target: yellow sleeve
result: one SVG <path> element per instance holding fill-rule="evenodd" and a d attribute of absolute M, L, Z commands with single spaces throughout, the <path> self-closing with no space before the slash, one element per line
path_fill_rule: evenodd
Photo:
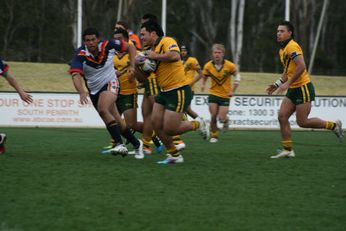
<path fill-rule="evenodd" d="M 302 55 L 302 51 L 298 44 L 297 43 L 293 43 L 292 45 L 290 44 L 287 48 L 286 50 L 289 55 L 290 58 L 293 59 L 297 57 L 298 55 Z"/>
<path fill-rule="evenodd" d="M 165 37 L 164 39 L 163 48 L 164 53 L 171 51 L 176 51 L 180 53 L 180 51 L 179 47 L 177 43 L 174 39 L 169 37 Z"/>

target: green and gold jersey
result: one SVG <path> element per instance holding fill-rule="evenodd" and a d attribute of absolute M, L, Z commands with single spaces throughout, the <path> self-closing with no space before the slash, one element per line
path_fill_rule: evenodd
<path fill-rule="evenodd" d="M 184 71 L 184 67 L 180 60 L 172 62 L 158 62 L 157 68 L 155 72 L 161 91 L 167 91 L 179 88 L 188 84 L 185 75 Z M 168 37 L 160 37 L 156 42 L 154 51 L 159 54 L 164 54 L 168 52 L 176 52 L 180 53 L 180 50 L 178 46 L 176 41 L 172 38 Z"/>
<path fill-rule="evenodd" d="M 213 61 L 210 61 L 204 65 L 203 72 L 204 75 L 211 78 L 211 86 L 209 90 L 209 93 L 216 96 L 224 98 L 231 98 L 227 95 L 232 89 L 231 83 L 232 77 L 232 76 L 236 71 L 236 65 L 231 62 L 227 60 L 224 60 L 223 64 L 220 70 L 217 69 Z"/>
<path fill-rule="evenodd" d="M 129 53 L 118 53 L 113 57 L 114 67 L 114 68 L 120 72 L 121 72 L 121 74 L 118 78 L 120 85 L 120 94 L 125 95 L 129 95 L 137 93 L 137 84 L 135 80 L 133 82 L 129 82 L 128 74 L 127 72 L 130 65 Z"/>
<path fill-rule="evenodd" d="M 296 65 L 293 59 L 302 54 L 303 57 L 303 53 L 301 47 L 292 38 L 285 47 L 281 48 L 279 52 L 281 62 L 284 68 L 284 72 L 287 76 L 288 79 L 292 78 L 294 72 L 296 68 Z M 298 79 L 290 85 L 290 88 L 294 88 L 299 87 L 306 84 L 310 82 L 310 78 L 308 73 L 306 69 L 304 71 Z"/>
<path fill-rule="evenodd" d="M 195 57 L 188 57 L 187 59 L 182 61 L 182 62 L 184 65 L 184 70 L 188 85 L 189 84 L 191 84 L 195 78 L 196 72 L 200 71 L 201 69 L 200 65 L 198 61 Z M 192 86 L 192 90 L 194 91 L 195 90 L 195 86 L 196 85 Z"/>

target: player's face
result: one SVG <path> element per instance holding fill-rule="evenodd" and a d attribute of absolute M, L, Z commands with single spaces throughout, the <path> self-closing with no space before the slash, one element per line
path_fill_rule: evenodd
<path fill-rule="evenodd" d="M 181 49 L 181 55 L 182 57 L 186 57 L 187 55 L 187 50 L 185 49 Z"/>
<path fill-rule="evenodd" d="M 224 53 L 223 51 L 219 49 L 217 49 L 213 50 L 213 53 L 212 53 L 214 61 L 217 62 L 218 62 L 222 61 L 224 57 Z"/>
<path fill-rule="evenodd" d="M 291 38 L 292 34 L 292 33 L 290 30 L 289 32 L 287 27 L 283 25 L 279 25 L 277 29 L 277 42 L 283 42 Z"/>
<path fill-rule="evenodd" d="M 114 36 L 114 39 L 118 40 L 122 41 L 120 40 L 124 40 L 124 38 L 122 34 L 120 33 L 116 33 L 118 34 L 114 34 L 113 38 Z"/>
<path fill-rule="evenodd" d="M 84 39 L 84 43 L 87 48 L 90 52 L 93 52 L 98 51 L 98 44 L 100 40 L 95 36 L 97 35 L 85 35 Z"/>
<path fill-rule="evenodd" d="M 153 39 L 150 32 L 147 31 L 146 28 L 141 28 L 140 35 L 140 37 L 142 41 L 144 46 L 152 46 L 153 40 Z"/>

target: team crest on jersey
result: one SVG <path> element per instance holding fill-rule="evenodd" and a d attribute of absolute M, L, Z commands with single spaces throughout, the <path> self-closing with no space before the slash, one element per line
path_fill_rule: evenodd
<path fill-rule="evenodd" d="M 231 73 L 227 70 L 225 70 L 223 76 L 225 77 L 230 76 Z"/>
<path fill-rule="evenodd" d="M 169 46 L 168 49 L 171 49 L 178 46 L 175 44 L 173 44 Z"/>
<path fill-rule="evenodd" d="M 297 53 L 295 51 L 291 53 L 291 58 L 294 59 L 297 55 Z"/>

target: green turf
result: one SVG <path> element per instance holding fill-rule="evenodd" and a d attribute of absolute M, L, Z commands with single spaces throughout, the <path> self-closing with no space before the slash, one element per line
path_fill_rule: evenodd
<path fill-rule="evenodd" d="M 346 144 L 338 144 L 335 137 L 329 132 L 294 132 L 296 158 L 272 160 L 268 158 L 280 145 L 280 136 L 278 131 L 231 131 L 221 134 L 220 142 L 216 144 L 203 143 L 200 137 L 194 133 L 183 135 L 188 147 L 184 152 L 185 164 L 162 166 L 155 163 L 164 156 L 155 154 L 143 160 L 135 160 L 132 156 L 124 157 L 99 154 L 100 147 L 107 144 L 108 136 L 105 129 L 62 129 L 26 128 L 2 128 L 1 132 L 7 133 L 7 153 L 0 156 L 0 230 L 46 231 L 107 230 L 344 230 L 346 226 Z"/>

